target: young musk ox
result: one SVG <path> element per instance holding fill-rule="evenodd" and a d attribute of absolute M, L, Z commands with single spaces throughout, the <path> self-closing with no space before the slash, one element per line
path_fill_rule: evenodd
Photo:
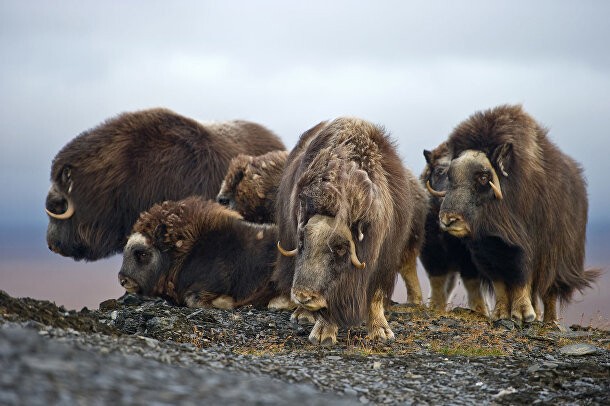
<path fill-rule="evenodd" d="M 410 302 L 421 302 L 421 292 L 416 272 L 416 260 L 423 237 L 427 200 L 425 192 L 417 179 L 406 170 L 397 154 L 395 146 L 382 128 L 357 118 L 340 118 L 330 122 L 320 124 L 302 135 L 296 148 L 289 155 L 278 191 L 276 217 L 280 235 L 278 264 L 274 278 L 281 292 L 289 291 L 294 302 L 304 309 L 315 313 L 316 321 L 308 339 L 313 343 L 326 345 L 335 343 L 339 326 L 359 325 L 366 318 L 369 339 L 390 339 L 394 336 L 384 316 L 384 303 L 392 294 L 397 272 L 401 273 L 407 283 Z"/>
<path fill-rule="evenodd" d="M 254 224 L 244 221 L 239 214 L 217 203 L 193 196 L 181 201 L 168 201 L 155 205 L 149 210 L 141 214 L 134 226 L 123 253 L 123 262 L 119 275 L 119 282 L 128 292 L 139 293 L 148 296 L 160 296 L 168 299 L 175 304 L 191 307 L 206 307 L 231 308 L 248 304 L 263 306 L 276 295 L 270 280 L 276 256 L 277 230 L 275 226 Z"/>
<path fill-rule="evenodd" d="M 480 275 L 471 259 L 468 249 L 459 238 L 441 230 L 439 222 L 439 213 L 442 200 L 435 191 L 447 189 L 447 172 L 450 162 L 450 154 L 446 143 L 444 142 L 432 151 L 424 150 L 424 156 L 426 160 L 426 166 L 420 178 L 421 182 L 427 187 L 431 194 L 429 201 L 430 208 L 426 218 L 425 229 L 425 237 L 420 254 L 420 259 L 429 277 L 431 288 L 430 306 L 435 309 L 444 311 L 456 283 L 457 275 L 460 275 L 467 293 L 469 308 L 487 316 L 488 310 L 482 290 L 482 281 Z"/>
<path fill-rule="evenodd" d="M 274 223 L 274 215 L 277 190 L 283 171 L 288 153 L 287 151 L 272 151 L 259 156 L 253 156 L 241 154 L 233 158 L 230 163 L 216 200 L 220 203 L 241 214 L 245 220 L 258 223 Z"/>
<path fill-rule="evenodd" d="M 599 270 L 584 270 L 585 239 L 588 204 L 585 183 L 580 166 L 572 159 L 560 151 L 547 137 L 547 130 L 542 127 L 519 106 L 504 105 L 482 112 L 478 112 L 457 126 L 448 139 L 448 145 L 453 159 L 448 172 L 448 185 L 439 214 L 442 229 L 464 240 L 478 269 L 492 281 L 496 298 L 494 317 L 499 319 L 512 317 L 518 320 L 531 321 L 536 318 L 533 297 L 541 296 L 544 307 L 544 322 L 552 322 L 557 319 L 556 298 L 568 303 L 574 291 L 588 288 L 599 274 Z"/>
<path fill-rule="evenodd" d="M 191 195 L 200 195 L 206 198 L 215 198 L 231 158 L 241 153 L 260 154 L 273 150 L 284 149 L 282 142 L 268 130 L 258 124 L 242 121 L 202 124 L 165 109 L 152 109 L 122 114 L 82 133 L 67 144 L 54 158 L 51 170 L 51 187 L 46 200 L 46 211 L 49 217 L 47 240 L 50 250 L 75 259 L 96 260 L 121 251 L 131 228 L 140 213 L 160 201 L 181 199 Z"/>

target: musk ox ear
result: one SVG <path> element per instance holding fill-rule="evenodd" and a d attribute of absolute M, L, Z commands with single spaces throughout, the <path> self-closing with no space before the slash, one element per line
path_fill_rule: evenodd
<path fill-rule="evenodd" d="M 423 154 L 427 163 L 427 164 L 431 164 L 432 152 L 428 150 L 424 149 L 423 152 Z"/>
<path fill-rule="evenodd" d="M 508 177 L 512 162 L 513 158 L 513 147 L 512 143 L 505 143 L 495 148 L 491 155 L 491 161 L 499 168 L 500 172 L 504 177 Z"/>

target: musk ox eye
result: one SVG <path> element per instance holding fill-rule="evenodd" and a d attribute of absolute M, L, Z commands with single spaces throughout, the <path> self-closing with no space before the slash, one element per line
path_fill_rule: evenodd
<path fill-rule="evenodd" d="M 134 255 L 137 261 L 141 262 L 145 262 L 148 258 L 150 255 L 147 251 L 143 250 L 136 250 L 135 252 L 134 250 Z"/>
<path fill-rule="evenodd" d="M 64 167 L 62 171 L 62 182 L 65 184 L 69 183 L 71 180 L 71 168 L 69 167 Z"/>
<path fill-rule="evenodd" d="M 343 256 L 347 253 L 347 249 L 345 247 L 341 246 L 342 247 L 338 247 L 334 250 L 337 255 L 342 257 Z"/>
<path fill-rule="evenodd" d="M 478 175 L 478 182 L 482 185 L 486 185 L 489 181 L 489 174 L 485 173 Z"/>

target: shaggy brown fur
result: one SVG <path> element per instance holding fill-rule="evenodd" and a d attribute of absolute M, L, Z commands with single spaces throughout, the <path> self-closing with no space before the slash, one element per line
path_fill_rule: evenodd
<path fill-rule="evenodd" d="M 327 280 L 322 292 L 328 306 L 317 313 L 326 321 L 346 326 L 360 324 L 370 314 L 375 297 L 388 298 L 392 292 L 397 272 L 405 262 L 404 252 L 410 252 L 414 262 L 422 241 L 425 215 L 427 210 L 427 198 L 417 179 L 405 169 L 396 152 L 395 146 L 383 129 L 360 119 L 340 118 L 328 123 L 324 122 L 304 133 L 288 158 L 278 192 L 276 218 L 278 222 L 281 244 L 288 249 L 299 248 L 297 257 L 280 256 L 275 277 L 284 294 L 304 281 L 315 279 L 314 285 Z M 328 245 L 327 257 L 344 255 L 346 248 L 333 246 L 331 241 L 303 241 L 303 230 L 311 226 L 308 222 L 315 216 L 317 223 L 334 224 L 336 231 L 349 230 L 358 258 L 367 265 L 364 269 L 355 269 L 351 263 L 340 258 L 324 259 L 334 265 L 320 267 L 321 263 L 303 263 L 310 257 L 311 249 L 307 244 Z M 318 279 L 312 272 L 312 268 L 326 269 Z M 374 314 L 378 314 L 378 306 L 384 303 L 376 300 Z M 364 235 L 359 240 L 359 229 Z"/>
<path fill-rule="evenodd" d="M 503 199 L 494 198 L 491 190 L 481 190 L 475 203 L 466 203 L 467 198 L 451 180 L 461 170 L 452 163 L 449 174 L 450 184 L 441 208 L 441 214 L 461 211 L 472 230 L 467 242 L 477 267 L 491 279 L 504 281 L 508 290 L 531 283 L 533 296 L 539 293 L 545 304 L 545 322 L 555 317 L 555 300 L 557 296 L 563 301 L 569 301 L 574 291 L 589 287 L 599 274 L 598 270 L 584 270 L 585 239 L 588 207 L 585 181 L 579 164 L 560 151 L 547 137 L 547 130 L 541 126 L 519 106 L 505 105 L 476 113 L 456 127 L 447 142 L 453 158 L 459 157 L 465 150 L 480 150 L 487 156 L 499 178 Z"/>
<path fill-rule="evenodd" d="M 221 296 L 227 296 L 235 300 L 235 306 L 250 304 L 260 306 L 265 305 L 276 295 L 270 280 L 276 253 L 277 230 L 275 226 L 256 225 L 244 221 L 239 214 L 216 203 L 197 197 L 190 197 L 181 201 L 168 201 L 155 205 L 149 210 L 141 214 L 133 229 L 133 236 L 138 234 L 146 238 L 147 244 L 128 244 L 124 253 L 124 260 L 120 275 L 137 281 L 143 295 L 168 297 L 177 305 L 202 306 L 208 305 Z M 137 262 L 138 250 L 156 250 L 160 258 L 153 266 L 146 264 L 148 268 Z M 151 251 L 147 256 L 156 258 Z"/>
<path fill-rule="evenodd" d="M 47 235 L 48 246 L 55 252 L 78 259 L 95 260 L 120 251 L 138 214 L 160 201 L 180 199 L 195 194 L 208 198 L 215 198 L 231 158 L 241 153 L 260 154 L 285 147 L 277 136 L 258 124 L 242 121 L 202 124 L 165 109 L 152 109 L 122 114 L 84 132 L 67 144 L 54 158 L 51 171 L 52 187 L 46 201 L 47 211 L 58 214 L 65 212 L 69 201 L 75 208 L 74 216 L 66 220 L 50 219 Z"/>
<path fill-rule="evenodd" d="M 275 202 L 277 190 L 288 154 L 288 151 L 273 151 L 259 156 L 253 156 L 241 154 L 231 160 L 227 173 L 222 183 L 220 191 L 217 197 L 218 202 L 238 212 L 248 221 L 259 223 L 274 223 Z"/>

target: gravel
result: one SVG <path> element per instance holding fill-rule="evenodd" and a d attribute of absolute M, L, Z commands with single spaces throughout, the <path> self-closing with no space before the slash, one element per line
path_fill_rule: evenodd
<path fill-rule="evenodd" d="M 16 299 L 0 292 L 0 404 L 103 404 L 114 402 L 133 404 L 199 404 L 208 402 L 234 404 L 285 404 L 291 402 L 302 404 L 517 404 L 521 403 L 586 404 L 608 404 L 610 400 L 610 332 L 576 327 L 560 329 L 536 324 L 523 327 L 513 323 L 492 323 L 464 309 L 440 314 L 424 307 L 393 305 L 387 315 L 397 340 L 389 343 L 366 342 L 366 329 L 339 330 L 338 344 L 331 348 L 312 346 L 307 339 L 310 326 L 291 325 L 289 312 L 245 308 L 233 310 L 175 308 L 162 300 L 127 295 L 120 299 L 103 302 L 98 310 L 67 311 L 48 302 L 31 299 Z"/>

